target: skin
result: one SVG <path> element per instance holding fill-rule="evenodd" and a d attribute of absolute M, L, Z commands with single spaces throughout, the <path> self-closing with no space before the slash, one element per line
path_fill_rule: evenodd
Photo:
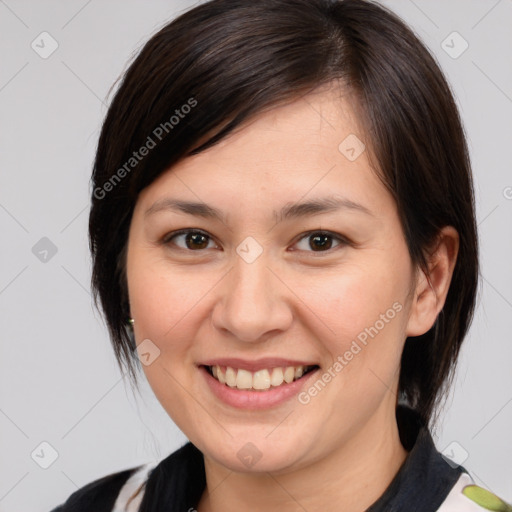
<path fill-rule="evenodd" d="M 421 335 L 431 328 L 445 301 L 458 250 L 457 231 L 445 226 L 430 256 L 430 282 L 411 262 L 393 199 L 369 166 L 368 149 L 352 162 L 337 148 L 349 134 L 365 139 L 352 108 L 350 96 L 331 86 L 261 114 L 208 151 L 179 162 L 140 193 L 130 225 L 126 266 L 130 305 L 137 343 L 149 338 L 161 352 L 151 365 L 143 367 L 150 386 L 173 421 L 204 454 L 207 485 L 197 509 L 201 512 L 322 510 L 363 511 L 382 495 L 408 455 L 399 440 L 395 414 L 401 354 L 406 337 Z M 214 397 L 196 364 L 211 357 L 238 357 L 251 360 L 271 356 L 316 362 L 324 373 L 365 328 L 371 327 L 397 301 L 403 307 L 308 404 L 300 404 L 296 396 L 275 407 L 258 411 L 237 410 Z M 277 222 L 272 212 L 292 203 L 335 194 L 366 206 L 373 214 L 345 209 Z M 169 210 L 145 216 L 146 210 L 163 197 L 205 202 L 225 212 L 224 222 Z M 250 235 L 264 251 L 250 264 L 235 252 L 240 243 Z M 166 235 L 183 228 L 202 230 L 211 237 L 187 244 L 184 235 L 165 242 Z M 236 454 L 248 442 L 254 443 L 262 457 L 251 467 L 245 466 Z M 330 249 L 324 249 L 312 239 L 319 228 L 347 238 L 346 244 L 329 237 Z"/>

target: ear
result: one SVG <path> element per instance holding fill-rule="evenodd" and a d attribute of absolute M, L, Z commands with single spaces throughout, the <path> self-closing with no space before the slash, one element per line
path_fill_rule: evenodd
<path fill-rule="evenodd" d="M 406 336 L 418 336 L 424 334 L 433 326 L 438 315 L 445 303 L 456 262 L 459 246 L 459 239 L 458 232 L 451 226 L 444 226 L 439 233 L 433 248 L 427 254 L 427 261 L 429 269 L 428 278 L 422 270 L 418 270 L 416 286 L 411 306 L 406 332 Z"/>

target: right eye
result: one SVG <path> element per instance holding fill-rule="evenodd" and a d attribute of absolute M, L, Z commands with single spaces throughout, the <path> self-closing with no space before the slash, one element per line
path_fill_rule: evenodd
<path fill-rule="evenodd" d="M 166 245 L 174 245 L 183 250 L 191 252 L 201 252 L 202 249 L 206 249 L 210 240 L 213 244 L 213 241 L 209 235 L 201 230 L 193 229 L 183 229 L 166 234 L 162 242 Z M 175 240 L 181 240 L 184 245 L 179 245 Z"/>

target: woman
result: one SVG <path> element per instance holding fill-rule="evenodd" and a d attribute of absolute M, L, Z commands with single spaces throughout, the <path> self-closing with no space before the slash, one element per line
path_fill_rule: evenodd
<path fill-rule="evenodd" d="M 472 318 L 478 279 L 478 250 L 470 162 L 460 118 L 447 82 L 425 47 L 397 17 L 377 4 L 359 0 L 213 0 L 186 12 L 152 37 L 127 71 L 104 120 L 94 167 L 90 232 L 95 298 L 101 301 L 120 368 L 136 380 L 140 366 L 159 401 L 190 441 L 158 464 L 148 464 L 103 477 L 78 490 L 57 511 L 95 510 L 228 512 L 234 510 L 443 511 L 512 510 L 504 501 L 475 485 L 465 469 L 448 461 L 436 450 L 430 434 Z"/>

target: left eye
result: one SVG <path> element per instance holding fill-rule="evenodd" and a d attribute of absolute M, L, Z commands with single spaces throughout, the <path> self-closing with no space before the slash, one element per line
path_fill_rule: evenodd
<path fill-rule="evenodd" d="M 312 248 L 318 248 L 319 250 L 314 249 L 312 252 L 325 252 L 329 251 L 332 247 L 332 241 L 333 239 L 337 241 L 339 246 L 347 244 L 347 241 L 342 237 L 330 232 L 326 231 L 314 231 L 308 233 L 299 239 L 299 243 L 303 240 L 307 240 L 307 247 Z M 301 249 L 306 251 L 309 249 Z"/>

